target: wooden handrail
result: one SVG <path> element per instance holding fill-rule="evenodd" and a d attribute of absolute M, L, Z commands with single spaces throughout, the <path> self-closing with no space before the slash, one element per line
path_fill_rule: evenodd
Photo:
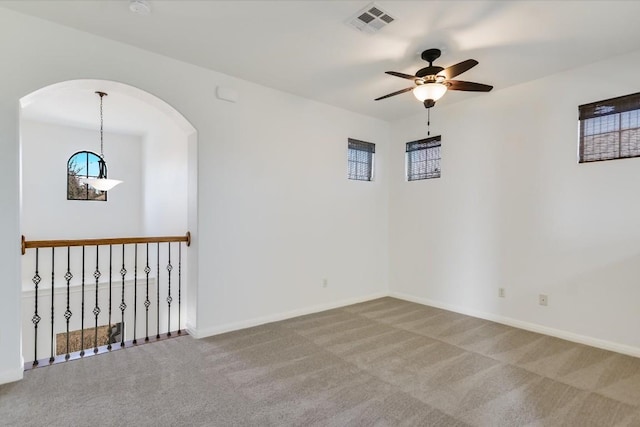
<path fill-rule="evenodd" d="M 21 238 L 21 252 L 23 256 L 26 252 L 26 249 L 35 248 L 68 247 L 75 246 L 95 246 L 106 245 L 129 244 L 159 243 L 172 242 L 186 242 L 187 246 L 190 246 L 191 240 L 191 235 L 188 231 L 184 236 L 141 237 L 110 238 L 94 239 L 51 240 L 27 241 L 23 235 Z"/>

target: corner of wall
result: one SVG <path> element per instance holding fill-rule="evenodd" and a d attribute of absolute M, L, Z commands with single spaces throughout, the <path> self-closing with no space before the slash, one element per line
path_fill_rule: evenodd
<path fill-rule="evenodd" d="M 21 358 L 21 362 L 19 366 L 13 369 L 0 372 L 0 385 L 8 383 L 15 382 L 23 379 L 24 373 L 24 363 Z"/>
<path fill-rule="evenodd" d="M 457 305 L 448 304 L 425 298 L 417 297 L 399 292 L 389 292 L 391 297 L 432 307 L 434 307 L 457 313 L 498 323 L 533 332 L 550 336 L 585 345 L 619 353 L 635 357 L 640 357 L 640 348 L 635 347 L 595 338 L 541 325 L 535 323 L 523 321 L 509 317 L 470 309 Z"/>

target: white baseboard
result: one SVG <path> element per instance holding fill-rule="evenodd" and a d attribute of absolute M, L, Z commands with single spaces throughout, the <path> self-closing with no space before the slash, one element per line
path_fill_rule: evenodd
<path fill-rule="evenodd" d="M 189 324 L 186 325 L 186 329 L 189 334 L 196 338 L 202 338 L 243 329 L 292 318 L 355 304 L 389 296 L 387 292 L 380 292 L 362 297 L 352 298 L 326 304 L 317 305 L 301 309 L 297 309 L 286 312 L 260 317 L 250 319 L 243 321 L 225 324 L 207 328 L 195 328 Z"/>
<path fill-rule="evenodd" d="M 483 319 L 533 332 L 539 333 L 598 348 L 636 357 L 640 357 L 640 348 L 635 347 L 565 331 L 545 326 L 491 313 L 482 312 L 462 307 L 428 299 L 397 292 L 390 292 L 389 296 L 399 299 L 417 303 L 442 309 Z"/>
<path fill-rule="evenodd" d="M 0 372 L 0 384 L 10 383 L 13 382 L 18 381 L 23 379 L 24 371 L 24 362 L 20 366 L 15 369 L 11 370 L 7 370 Z"/>
<path fill-rule="evenodd" d="M 185 325 L 185 329 L 189 335 L 195 338 L 202 338 L 201 336 L 199 337 L 197 328 L 192 325 L 191 323 L 187 322 Z"/>

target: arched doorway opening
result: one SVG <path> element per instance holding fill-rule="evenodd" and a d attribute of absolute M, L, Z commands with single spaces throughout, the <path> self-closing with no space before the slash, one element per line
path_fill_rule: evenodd
<path fill-rule="evenodd" d="M 197 233 L 197 131 L 182 115 L 166 102 L 147 92 L 126 84 L 102 80 L 75 80 L 49 85 L 20 99 L 20 148 L 21 156 L 20 221 L 22 234 L 30 240 L 122 238 L 144 236 L 176 236 Z M 83 246 L 82 251 L 59 248 L 58 254 L 42 251 L 41 256 L 51 257 L 50 266 L 38 265 L 35 257 L 22 257 L 22 306 L 23 356 L 28 362 L 50 330 L 50 341 L 59 340 L 63 331 L 69 337 L 69 325 L 76 329 L 85 323 L 100 326 L 114 327 L 117 314 L 122 312 L 121 341 L 144 337 L 143 329 L 160 330 L 160 324 L 166 325 L 167 331 L 184 329 L 195 317 L 197 238 L 194 245 L 177 259 L 179 248 L 167 242 L 168 255 L 160 245 L 129 245 L 118 258 L 113 255 L 113 245 L 95 246 L 95 255 Z M 123 184 L 108 192 L 109 197 L 92 200 L 72 200 L 67 197 L 67 164 L 74 153 L 85 150 L 100 153 L 98 100 L 95 91 L 107 92 L 104 104 L 104 154 L 109 166 L 109 177 L 124 180 Z M 138 326 L 137 310 L 142 317 L 156 299 L 158 308 L 150 323 Z M 172 299 L 182 304 L 179 316 L 171 313 Z M 34 312 L 34 302 L 39 302 L 47 314 Z M 125 304 L 124 293 L 135 295 L 136 300 Z M 111 296 L 115 291 L 123 293 L 122 303 Z M 37 336 L 26 338 L 26 332 L 34 329 Z M 174 279 L 174 295 L 170 294 L 172 274 Z M 75 302 L 83 307 L 70 309 L 69 304 Z M 37 327 L 47 330 L 38 338 Z M 95 293 L 84 289 L 95 285 Z M 42 306 L 50 298 L 50 306 Z M 96 258 L 91 263 L 86 258 Z"/>

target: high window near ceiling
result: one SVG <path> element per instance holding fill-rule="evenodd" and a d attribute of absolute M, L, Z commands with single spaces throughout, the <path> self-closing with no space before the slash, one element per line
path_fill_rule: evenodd
<path fill-rule="evenodd" d="M 100 169 L 99 164 L 100 158 L 98 154 L 88 151 L 80 151 L 72 155 L 69 159 L 67 165 L 67 200 L 94 200 L 107 201 L 106 193 L 97 190 L 82 181 L 86 178 L 98 178 Z"/>
<path fill-rule="evenodd" d="M 374 166 L 375 144 L 350 138 L 348 140 L 348 178 L 353 180 L 372 181 L 373 178 Z"/>
<path fill-rule="evenodd" d="M 634 157 L 640 156 L 640 93 L 633 94 L 596 102 L 579 106 L 580 135 L 579 144 L 579 163 Z"/>
<path fill-rule="evenodd" d="M 406 143 L 406 166 L 407 180 L 411 181 L 436 178 L 440 178 L 441 174 L 441 136 L 437 136 Z"/>

